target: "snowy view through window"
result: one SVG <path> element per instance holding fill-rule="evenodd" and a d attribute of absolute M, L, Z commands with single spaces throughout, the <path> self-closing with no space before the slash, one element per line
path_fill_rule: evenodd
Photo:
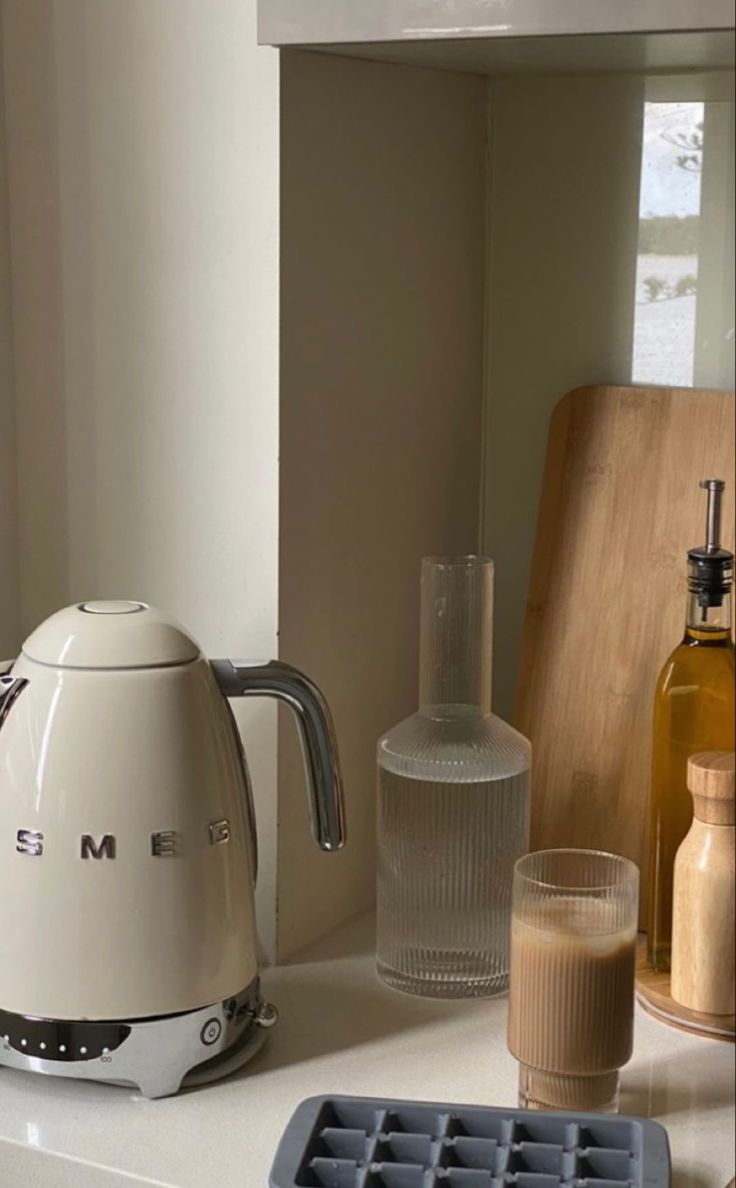
<path fill-rule="evenodd" d="M 693 381 L 698 265 L 698 226 L 700 207 L 704 103 L 646 103 L 645 108 L 641 180 L 632 381 L 690 387 Z"/>

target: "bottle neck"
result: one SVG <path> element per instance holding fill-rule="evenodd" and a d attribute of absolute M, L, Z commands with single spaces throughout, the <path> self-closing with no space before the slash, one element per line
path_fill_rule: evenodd
<path fill-rule="evenodd" d="M 686 638 L 694 642 L 720 642 L 730 637 L 731 621 L 731 595 L 733 583 L 733 556 L 729 551 L 718 548 L 714 552 L 705 547 L 690 550 L 688 554 L 688 602 L 686 626 Z"/>
<path fill-rule="evenodd" d="M 419 702 L 420 714 L 437 719 L 488 716 L 491 707 L 492 628 L 493 612 L 493 562 L 486 558 L 469 556 L 458 558 L 427 558 L 423 560 L 421 578 Z"/>
<path fill-rule="evenodd" d="M 721 594 L 719 605 L 704 605 L 697 591 L 690 590 L 688 597 L 686 628 L 686 635 L 693 640 L 704 641 L 729 638 L 731 630 L 731 592 Z"/>

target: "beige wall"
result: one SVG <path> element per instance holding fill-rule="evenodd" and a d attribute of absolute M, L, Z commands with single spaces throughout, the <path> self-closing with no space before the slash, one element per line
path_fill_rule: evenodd
<path fill-rule="evenodd" d="M 16 442 L 15 435 L 15 412 L 13 394 L 12 322 L 8 208 L 7 161 L 5 139 L 4 94 L 2 60 L 3 31 L 2 13 L 0 9 L 0 660 L 15 656 L 20 640 L 18 585 Z"/>
<path fill-rule="evenodd" d="M 476 550 L 478 534 L 483 335 L 484 160 L 487 107 L 486 82 L 475 77 L 292 52 L 282 58 L 282 216 L 280 654 L 313 672 L 333 705 L 343 758 L 348 809 L 349 844 L 343 854 L 322 856 L 308 844 L 307 818 L 298 754 L 291 733 L 280 734 L 279 911 L 282 956 L 374 900 L 375 743 L 384 730 L 417 708 L 418 563 L 424 553 Z"/>
<path fill-rule="evenodd" d="M 492 89 L 491 163 L 488 192 L 490 237 L 487 328 L 487 409 L 484 508 L 484 546 L 496 562 L 494 709 L 505 718 L 511 717 L 549 417 L 554 404 L 568 390 L 583 383 L 630 383 L 633 325 L 644 81 L 640 76 L 603 76 L 591 77 L 514 78 L 495 82 Z"/>
<path fill-rule="evenodd" d="M 24 631 L 64 602 L 88 597 L 139 597 L 170 610 L 193 630 L 209 654 L 268 655 L 277 647 L 278 421 L 278 55 L 256 46 L 255 0 L 131 0 L 3 0 L 6 115 L 8 150 L 18 448 L 21 605 Z M 271 949 L 275 940 L 276 715 L 271 705 L 250 706 L 246 714 L 239 707 L 256 789 L 263 861 L 259 892 L 263 932 Z"/>

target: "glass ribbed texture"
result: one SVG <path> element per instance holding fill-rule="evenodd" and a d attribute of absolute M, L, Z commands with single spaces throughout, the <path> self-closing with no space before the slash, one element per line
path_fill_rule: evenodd
<path fill-rule="evenodd" d="M 637 924 L 639 871 L 628 859 L 595 851 L 557 850 L 529 854 L 516 864 L 513 889 L 511 987 L 508 1032 L 509 1049 L 520 1063 L 520 1104 L 526 1107 L 595 1110 L 611 1110 L 617 1107 L 618 1071 L 631 1057 L 633 1041 L 635 948 Z"/>
<path fill-rule="evenodd" d="M 528 849 L 530 746 L 526 739 L 490 712 L 490 690 L 493 564 L 485 558 L 428 559 L 423 562 L 420 663 L 420 711 L 387 733 L 378 743 L 378 917 L 377 962 L 379 975 L 390 985 L 409 992 L 440 997 L 488 996 L 508 988 L 511 891 L 514 862 Z"/>

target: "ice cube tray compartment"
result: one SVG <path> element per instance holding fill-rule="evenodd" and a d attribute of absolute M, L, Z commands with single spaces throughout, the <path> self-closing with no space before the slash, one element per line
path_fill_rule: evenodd
<path fill-rule="evenodd" d="M 645 1119 L 538 1112 L 499 1108 L 344 1097 L 309 1098 L 296 1111 L 282 1139 L 271 1173 L 269 1188 L 517 1188 L 670 1188 L 670 1165 L 667 1138 L 662 1127 Z"/>
<path fill-rule="evenodd" d="M 440 1145 L 439 1162 L 441 1167 L 459 1167 L 471 1169 L 494 1170 L 498 1164 L 498 1143 L 495 1139 L 475 1138 L 468 1136 L 460 1136 L 455 1138 L 446 1140 Z"/>
<path fill-rule="evenodd" d="M 430 1165 L 432 1161 L 432 1138 L 428 1135 L 401 1133 L 389 1134 L 385 1139 L 378 1139 L 371 1155 L 371 1162 L 378 1163 L 387 1163 L 394 1162 L 398 1163 L 417 1164 L 424 1166 Z"/>

